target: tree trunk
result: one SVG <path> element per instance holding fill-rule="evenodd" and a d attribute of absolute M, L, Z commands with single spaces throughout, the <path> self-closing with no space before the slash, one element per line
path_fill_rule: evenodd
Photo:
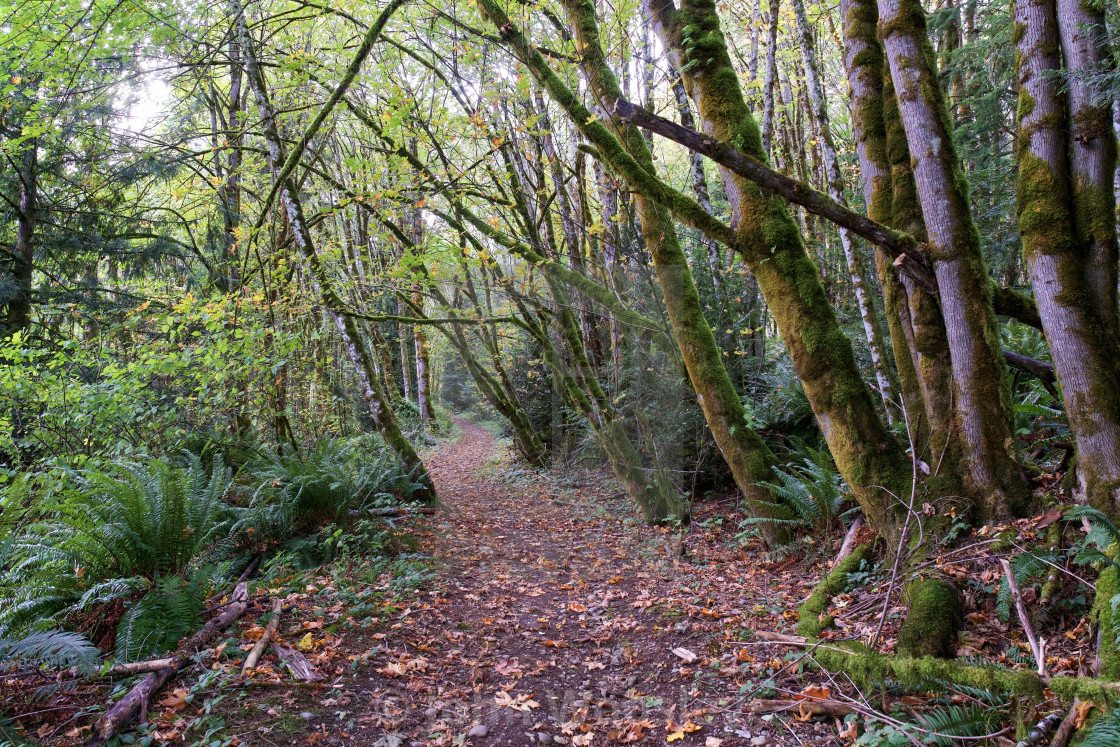
<path fill-rule="evenodd" d="M 343 313 L 341 301 L 331 286 L 330 278 L 321 264 L 307 223 L 294 178 L 288 177 L 281 183 L 278 198 L 291 228 L 294 242 L 308 263 L 325 311 L 333 320 L 347 354 L 354 367 L 354 373 L 371 416 L 386 443 L 396 454 L 421 488 L 418 492 L 418 499 L 434 502 L 437 498 L 434 485 L 424 463 L 402 433 L 376 376 L 375 368 L 353 318 Z M 268 152 L 269 165 L 274 175 L 279 176 L 285 153 L 275 114 L 268 97 L 265 81 L 252 47 L 252 41 L 240 0 L 230 0 L 240 44 L 244 55 L 245 71 L 256 99 Z"/>
<path fill-rule="evenodd" d="M 711 432 L 751 510 L 758 516 L 773 515 L 769 506 L 773 501 L 769 489 L 761 484 L 772 479 L 773 456 L 760 437 L 748 424 L 742 402 L 732 383 L 707 320 L 672 219 L 667 208 L 639 193 L 635 195 L 644 243 L 652 257 L 656 276 L 664 298 L 669 319 L 689 376 Z M 600 44 L 593 5 L 585 0 L 566 0 L 566 6 L 591 90 L 598 100 L 612 102 L 622 96 L 617 82 L 607 63 Z M 652 174 L 655 170 L 652 155 L 639 129 L 611 118 L 613 132 L 639 167 Z M 773 526 L 763 525 L 770 541 L 778 542 L 780 533 Z M 610 142 L 595 143 L 609 150 Z"/>
<path fill-rule="evenodd" d="M 843 192 L 844 182 L 832 136 L 812 38 L 812 33 L 802 0 L 792 0 L 799 29 L 799 39 L 804 65 L 811 112 L 810 119 L 817 135 L 822 157 L 827 192 L 836 201 L 847 206 Z M 882 333 L 871 296 L 864 279 L 867 270 L 855 239 L 848 230 L 840 228 L 840 236 L 853 290 L 867 340 L 873 368 L 888 421 L 892 423 L 897 404 L 894 399 L 891 371 L 882 350 Z"/>
<path fill-rule="evenodd" d="M 1118 312 L 1118 258 L 1116 224 L 1116 203 L 1113 197 L 1113 181 L 1116 162 L 1116 140 L 1112 130 L 1109 102 L 1112 97 L 1105 82 L 1113 72 L 1103 4 L 1094 0 L 1058 0 L 1057 7 L 1058 28 L 1062 53 L 1069 69 L 1070 177 L 1073 190 L 1073 226 L 1076 238 L 1088 254 L 1083 278 L 1105 340 L 1120 341 L 1120 316 Z M 1119 356 L 1111 359 L 1114 366 L 1120 367 Z"/>
<path fill-rule="evenodd" d="M 777 79 L 777 43 L 780 9 L 780 0 L 769 0 L 769 16 L 767 45 L 766 72 L 763 90 L 763 114 L 761 135 L 763 153 L 768 154 L 772 153 L 772 145 L 774 124 L 775 91 Z"/>
<path fill-rule="evenodd" d="M 1023 511 L 1031 491 L 1016 458 L 1009 419 L 1008 382 L 1000 346 L 998 327 L 992 304 L 991 289 L 956 152 L 948 125 L 949 120 L 926 32 L 925 14 L 919 5 L 898 0 L 879 0 L 880 30 L 898 99 L 900 114 L 908 142 L 921 209 L 929 237 L 929 253 L 934 262 L 953 370 L 953 406 L 966 449 L 962 460 L 964 484 L 979 521 L 1001 520 Z"/>
<path fill-rule="evenodd" d="M 9 335 L 26 329 L 30 324 L 31 301 L 33 280 L 35 232 L 37 220 L 38 183 L 38 138 L 31 138 L 26 142 L 18 173 L 18 209 L 16 237 L 12 255 L 11 272 L 15 288 L 7 302 L 7 313 L 3 333 Z"/>
<path fill-rule="evenodd" d="M 806 253 L 797 227 L 784 203 L 723 166 L 719 169 L 732 210 L 738 249 L 756 279 L 777 324 L 836 464 L 873 526 L 890 531 L 895 523 L 896 506 L 883 489 L 899 494 L 910 487 L 910 468 L 900 447 L 877 415 L 870 393 L 860 375 L 850 344 L 841 330 L 821 284 L 817 269 Z M 678 54 L 705 133 L 719 140 L 732 143 L 751 156 L 766 162 L 758 127 L 745 104 L 723 40 L 714 4 L 709 0 L 685 0 L 678 15 L 669 4 L 661 4 L 651 13 L 667 46 Z M 685 45 L 684 31 L 687 27 L 693 44 Z"/>
<path fill-rule="evenodd" d="M 1091 230 L 1077 230 L 1075 216 L 1091 202 L 1099 202 L 1101 185 L 1090 184 L 1091 175 L 1111 179 L 1111 163 L 1099 152 L 1109 149 L 1101 143 L 1098 152 L 1090 152 L 1089 142 L 1078 145 L 1078 130 L 1086 106 L 1107 118 L 1109 112 L 1082 101 L 1079 106 L 1072 86 L 1070 94 L 1074 130 L 1073 145 L 1067 147 L 1067 109 L 1061 89 L 1058 19 L 1055 0 L 1017 0 L 1014 6 L 1019 66 L 1019 146 L 1018 222 L 1025 258 L 1064 399 L 1067 416 L 1078 448 L 1078 482 L 1091 504 L 1115 517 L 1120 515 L 1120 388 L 1115 369 L 1116 339 L 1108 337 L 1098 313 L 1100 300 L 1090 285 L 1090 294 L 1081 293 L 1082 278 L 1107 270 L 1097 266 L 1113 222 L 1111 215 L 1096 227 L 1103 236 Z M 1069 159 L 1069 147 L 1083 152 Z M 1067 174 L 1067 163 L 1072 163 L 1073 180 Z M 1074 62 L 1079 58 L 1067 52 L 1066 59 Z M 1098 198 L 1085 194 L 1097 190 Z M 1103 195 L 1111 195 L 1110 183 Z"/>
<path fill-rule="evenodd" d="M 704 210 L 711 212 L 710 197 L 701 154 L 695 151 L 690 151 L 690 170 L 692 186 L 697 202 Z M 705 247 L 711 279 L 716 296 L 720 298 L 720 289 L 723 271 L 718 243 L 710 237 L 702 236 L 701 241 Z M 673 72 L 674 76 L 672 87 L 681 123 L 685 128 L 696 129 L 688 97 L 678 71 L 674 68 Z"/>

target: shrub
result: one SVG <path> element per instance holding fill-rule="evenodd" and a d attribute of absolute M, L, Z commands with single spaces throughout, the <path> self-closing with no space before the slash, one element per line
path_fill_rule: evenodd
<path fill-rule="evenodd" d="M 368 435 L 346 439 L 323 439 L 313 444 L 302 454 L 269 455 L 251 468 L 257 484 L 249 525 L 262 540 L 286 540 L 296 536 L 308 535 L 323 524 L 348 522 L 350 513 L 387 505 L 406 499 L 420 488 L 399 462 L 384 445 L 378 436 Z"/>

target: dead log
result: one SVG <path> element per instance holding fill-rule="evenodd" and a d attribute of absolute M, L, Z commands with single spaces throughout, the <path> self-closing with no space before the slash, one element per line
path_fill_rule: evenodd
<path fill-rule="evenodd" d="M 1069 711 L 1061 721 L 1056 730 L 1050 743 L 1050 747 L 1067 747 L 1075 730 L 1078 719 L 1078 713 L 1081 703 L 1080 699 L 1075 698 Z"/>
<path fill-rule="evenodd" d="M 161 658 L 146 661 L 119 663 L 102 673 L 96 673 L 92 676 L 127 676 L 144 673 L 156 672 L 174 666 L 175 658 Z M 66 674 L 72 677 L 80 676 L 77 668 L 67 669 Z"/>
<path fill-rule="evenodd" d="M 292 673 L 299 680 L 307 682 L 323 680 L 323 676 L 316 671 L 314 666 L 301 652 L 294 648 L 285 646 L 273 639 L 272 646 L 277 654 Z"/>
<path fill-rule="evenodd" d="M 856 537 L 864 522 L 864 518 L 862 513 L 856 515 L 851 526 L 845 536 L 838 554 L 833 564 L 834 567 L 844 560 L 854 550 Z"/>
<path fill-rule="evenodd" d="M 229 603 L 220 614 L 208 621 L 206 625 L 189 638 L 180 642 L 170 666 L 151 673 L 97 720 L 93 729 L 94 736 L 86 743 L 86 747 L 102 745 L 123 729 L 139 712 L 141 721 L 145 721 L 148 703 L 156 692 L 173 679 L 176 675 L 190 660 L 192 656 L 219 633 L 246 611 L 248 597 L 247 584 L 241 581 L 235 589 Z"/>
<path fill-rule="evenodd" d="M 272 610 L 270 619 L 265 628 L 261 638 L 257 641 L 245 660 L 242 671 L 244 677 L 249 671 L 255 668 L 265 648 L 275 635 L 279 624 L 281 609 L 281 603 L 280 599 L 274 599 L 271 606 Z"/>
<path fill-rule="evenodd" d="M 856 712 L 852 707 L 835 701 L 810 698 L 800 700 L 770 699 L 761 699 L 751 700 L 747 710 L 752 713 L 777 713 L 791 711 L 804 718 L 811 716 L 842 717 Z"/>

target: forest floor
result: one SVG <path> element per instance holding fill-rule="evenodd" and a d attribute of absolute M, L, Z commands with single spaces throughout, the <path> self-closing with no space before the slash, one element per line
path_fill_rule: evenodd
<path fill-rule="evenodd" d="M 644 527 L 627 497 L 611 492 L 611 483 L 595 473 L 512 472 L 490 432 L 467 420 L 457 421 L 463 436 L 427 457 L 444 507 L 434 519 L 418 521 L 409 529 L 420 537 L 420 551 L 434 556 L 436 574 L 413 601 L 365 635 L 349 634 L 328 649 L 365 665 L 316 691 L 283 694 L 290 730 L 293 711 L 303 709 L 308 732 L 228 727 L 246 744 L 278 744 L 293 739 L 371 745 L 463 745 L 596 744 L 807 745 L 842 744 L 836 722 L 798 722 L 795 701 L 784 716 L 763 716 L 742 712 L 770 671 L 784 667 L 785 646 L 739 643 L 747 629 L 783 627 L 792 634 L 796 607 L 818 578 L 795 561 L 751 566 L 726 542 L 736 529 L 728 516 L 701 517 L 690 533 Z M 802 687 L 794 665 L 770 684 L 798 692 Z M 259 703 L 245 707 L 259 714 Z"/>
<path fill-rule="evenodd" d="M 435 515 L 392 519 L 391 559 L 357 545 L 337 551 L 335 560 L 318 570 L 253 581 L 249 609 L 223 642 L 206 652 L 153 702 L 139 736 L 145 744 L 179 744 L 211 747 L 352 744 L 392 747 L 428 745 L 535 745 L 678 744 L 709 747 L 852 744 L 856 725 L 799 713 L 804 697 L 832 697 L 867 714 L 900 706 L 909 713 L 951 693 L 910 694 L 889 708 L 815 669 L 799 647 L 762 641 L 753 632 L 796 633 L 798 607 L 829 569 L 841 541 L 840 531 L 811 533 L 772 555 L 755 539 L 741 541 L 735 497 L 698 502 L 690 528 L 646 526 L 629 498 L 601 471 L 577 469 L 526 470 L 491 432 L 470 420 L 458 419 L 459 438 L 443 440 L 426 455 L 442 502 Z M 983 549 L 994 540 L 975 537 L 964 543 L 979 550 L 937 566 L 964 589 L 968 625 L 957 652 L 1015 668 L 1031 665 L 1018 626 L 1000 622 L 995 611 L 999 577 L 997 558 Z M 96 679 L 53 690 L 46 708 L 29 700 L 13 718 L 43 744 L 77 745 L 87 738 L 93 717 L 134 681 Z M 879 649 L 890 653 L 904 607 L 884 602 L 890 589 L 882 573 L 869 568 L 849 577 L 851 588 L 829 604 L 842 637 L 867 638 L 880 628 Z M 1050 672 L 1071 675 L 1092 662 L 1086 601 L 1082 599 L 1052 620 Z M 248 678 L 240 672 L 245 654 L 264 631 L 273 598 L 284 602 L 278 638 L 313 664 L 317 681 L 299 682 L 269 650 Z M 1054 514 L 1016 521 L 1018 541 L 1034 541 Z M 0 680 L 0 696 L 28 683 Z M 984 704 L 965 692 L 951 702 Z M 749 712 L 763 698 L 770 712 Z"/>

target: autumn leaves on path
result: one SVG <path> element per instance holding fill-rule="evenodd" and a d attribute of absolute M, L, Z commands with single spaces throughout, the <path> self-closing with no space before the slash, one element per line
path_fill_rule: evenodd
<path fill-rule="evenodd" d="M 421 532 L 421 550 L 436 556 L 437 579 L 374 635 L 376 647 L 352 687 L 360 692 L 355 743 L 383 745 L 677 744 L 692 745 L 832 744 L 835 727 L 741 712 L 769 673 L 783 665 L 774 646 L 739 643 L 750 628 L 774 629 L 805 594 L 805 582 L 756 569 L 748 574 L 723 517 L 715 517 L 683 539 L 679 532 L 642 526 L 634 509 L 600 473 L 523 472 L 512 467 L 492 436 L 473 422 L 459 420 L 463 436 L 428 457 L 444 508 Z M 733 503 L 722 509 L 733 517 Z"/>

